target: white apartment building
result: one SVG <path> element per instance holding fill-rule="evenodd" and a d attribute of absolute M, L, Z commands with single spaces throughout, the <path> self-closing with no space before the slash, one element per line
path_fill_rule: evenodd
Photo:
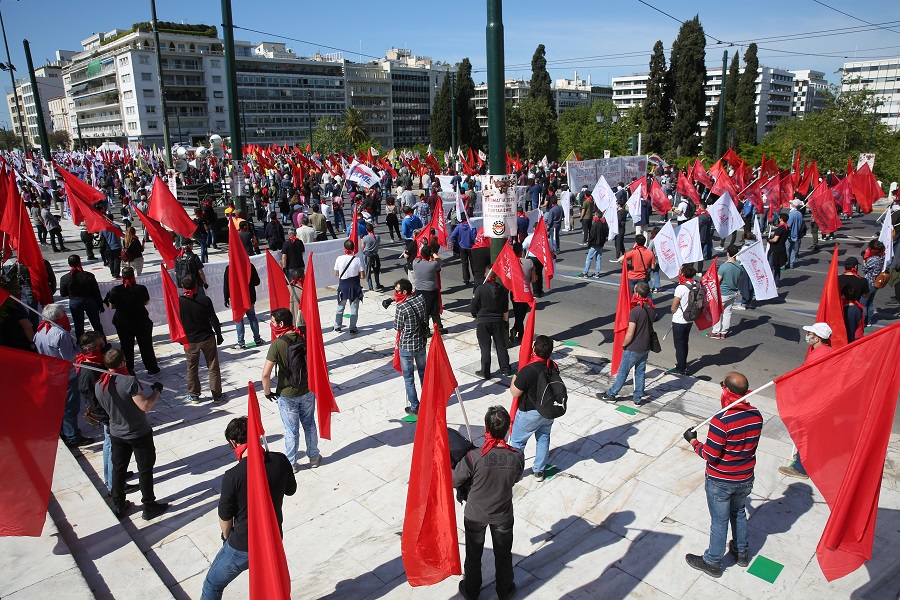
<path fill-rule="evenodd" d="M 504 87 L 504 96 L 505 104 L 510 104 L 514 107 L 518 106 L 523 98 L 527 98 L 530 92 L 530 82 L 522 79 L 506 79 Z M 474 99 L 476 118 L 483 133 L 486 134 L 488 129 L 488 85 L 485 83 L 475 85 L 475 94 Z"/>
<path fill-rule="evenodd" d="M 29 78 L 25 77 L 16 81 L 15 91 L 7 89 L 7 102 L 12 128 L 17 138 L 21 140 L 21 132 L 24 122 L 25 136 L 29 144 L 36 147 L 40 145 L 39 129 L 37 119 L 38 108 Z M 62 80 L 63 67 L 74 52 L 60 50 L 56 52 L 56 60 L 46 65 L 35 69 L 35 76 L 43 114 L 48 133 L 53 130 L 51 126 L 52 121 L 49 100 L 62 94 L 64 90 Z M 19 106 L 23 114 L 20 119 L 16 104 L 16 96 L 18 96 Z"/>
<path fill-rule="evenodd" d="M 842 91 L 848 91 L 865 87 L 874 91 L 883 103 L 877 109 L 877 115 L 883 122 L 895 130 L 900 129 L 900 57 L 890 59 L 848 62 L 843 64 L 844 78 L 842 85 Z"/>
<path fill-rule="evenodd" d="M 792 107 L 792 117 L 801 117 L 807 114 L 823 110 L 825 106 L 825 95 L 829 87 L 823 72 L 811 70 L 799 70 L 794 72 L 794 89 Z"/>

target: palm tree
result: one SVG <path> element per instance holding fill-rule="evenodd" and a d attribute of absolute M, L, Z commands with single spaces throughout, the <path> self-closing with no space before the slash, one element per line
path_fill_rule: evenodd
<path fill-rule="evenodd" d="M 371 137 L 365 127 L 365 115 L 361 110 L 354 108 L 347 108 L 344 113 L 343 117 L 345 134 L 351 145 L 355 147 L 363 143 Z"/>

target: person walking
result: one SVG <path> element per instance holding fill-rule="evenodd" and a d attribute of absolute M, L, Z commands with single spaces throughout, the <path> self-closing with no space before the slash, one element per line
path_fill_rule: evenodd
<path fill-rule="evenodd" d="M 865 300 L 864 306 L 865 310 L 865 327 L 871 327 L 874 323 L 874 316 L 875 310 L 874 299 L 878 290 L 875 284 L 875 280 L 884 269 L 885 257 L 885 247 L 883 243 L 877 240 L 871 240 L 868 244 L 863 257 L 862 271 L 868 286 L 869 293 Z"/>
<path fill-rule="evenodd" d="M 352 240 L 348 239 L 344 243 L 344 253 L 336 259 L 334 266 L 334 274 L 339 280 L 337 296 L 337 309 L 335 315 L 335 322 L 333 331 L 340 333 L 343 329 L 343 322 L 344 310 L 348 302 L 350 303 L 350 334 L 358 333 L 357 324 L 359 305 L 363 298 L 364 293 L 360 282 L 365 277 L 365 272 L 358 257 L 355 252 L 355 246 Z"/>
<path fill-rule="evenodd" d="M 360 239 L 365 265 L 366 278 L 369 291 L 373 291 L 373 278 L 378 291 L 382 291 L 383 287 L 380 281 L 381 261 L 378 253 L 380 246 L 380 235 L 376 234 L 374 230 L 374 224 L 370 223 L 366 223 L 366 235 Z"/>
<path fill-rule="evenodd" d="M 741 281 L 745 275 L 744 269 L 736 259 L 739 249 L 735 244 L 730 244 L 726 250 L 727 260 L 718 270 L 722 305 L 723 309 L 719 320 L 713 327 L 711 333 L 707 336 L 711 339 L 726 339 L 731 323 L 733 309 L 737 301 L 741 296 Z"/>
<path fill-rule="evenodd" d="M 539 376 L 546 369 L 559 369 L 550 359 L 554 342 L 547 336 L 537 335 L 532 349 L 537 360 L 527 365 L 521 366 L 510 384 L 510 391 L 513 398 L 519 398 L 519 403 L 510 438 L 510 446 L 523 451 L 529 439 L 534 435 L 536 443 L 535 457 L 532 470 L 536 481 L 541 482 L 545 479 L 545 469 L 548 465 L 550 437 L 553 420 L 542 415 L 538 409 L 538 404 L 541 399 L 541 394 L 546 390 L 539 390 Z"/>
<path fill-rule="evenodd" d="M 131 266 L 122 268 L 122 283 L 112 288 L 107 295 L 106 301 L 110 307 L 116 311 L 113 317 L 113 323 L 117 332 L 128 372 L 133 375 L 135 371 L 134 345 L 137 340 L 143 364 L 150 376 L 155 376 L 160 372 L 152 341 L 153 324 L 146 307 L 150 301 L 150 296 L 146 287 L 136 283 L 134 270 Z"/>
<path fill-rule="evenodd" d="M 679 273 L 679 283 L 674 292 L 674 298 L 671 306 L 673 338 L 676 362 L 675 367 L 666 372 L 687 375 L 687 359 L 689 348 L 689 335 L 694 321 L 686 319 L 685 312 L 689 310 L 689 299 L 691 291 L 698 285 L 694 279 L 696 272 L 695 268 L 689 264 L 683 264 Z"/>
<path fill-rule="evenodd" d="M 586 191 L 587 187 L 585 184 L 582 192 L 578 196 L 582 196 L 582 200 L 580 210 L 580 219 L 582 228 L 583 238 L 581 246 L 588 246 L 589 236 L 592 224 L 595 214 L 595 206 L 591 194 Z"/>
<path fill-rule="evenodd" d="M 122 244 L 124 249 L 121 251 L 123 272 L 124 274 L 124 267 L 132 267 L 134 273 L 139 276 L 142 274 L 144 259 L 143 255 L 144 247 L 133 226 L 127 228 Z"/>
<path fill-rule="evenodd" d="M 467 216 L 464 213 L 461 217 L 461 221 L 452 231 L 450 237 L 450 246 L 459 253 L 462 272 L 463 285 L 467 286 L 471 285 L 472 274 L 470 272 L 472 257 L 472 251 L 477 235 L 477 231 L 468 222 Z"/>
<path fill-rule="evenodd" d="M 761 412 L 745 401 L 712 418 L 705 443 L 698 442 L 696 431 L 689 429 L 684 432 L 684 438 L 698 455 L 706 461 L 706 494 L 711 520 L 709 548 L 701 555 L 688 554 L 684 557 L 689 566 L 716 578 L 722 575 L 721 561 L 725 554 L 728 529 L 731 523 L 732 539 L 727 549 L 736 558 L 738 566 L 745 567 L 749 565 L 749 550 L 747 521 L 745 502 L 753 488 L 756 454 L 763 423 Z M 720 400 L 723 409 L 749 393 L 749 384 L 745 375 L 735 372 L 728 372 L 721 383 L 722 392 Z"/>
<path fill-rule="evenodd" d="M 424 298 L 426 310 L 426 317 L 430 317 L 431 321 L 437 325 L 441 334 L 447 334 L 448 330 L 443 327 L 441 317 L 439 274 L 441 270 L 442 262 L 441 258 L 432 253 L 432 248 L 428 245 L 424 245 L 419 252 L 421 257 L 413 259 L 413 271 L 415 282 L 415 290 Z"/>
<path fill-rule="evenodd" d="M 123 247 L 120 237 L 121 233 L 117 235 L 111 231 L 107 230 L 103 230 L 99 234 L 104 243 L 105 250 L 104 250 L 110 273 L 113 279 L 119 279 L 121 272 L 122 253 Z"/>
<path fill-rule="evenodd" d="M 188 401 L 192 404 L 200 404 L 201 386 L 198 375 L 200 355 L 203 354 L 209 373 L 209 383 L 214 405 L 220 405 L 226 400 L 222 391 L 220 370 L 217 347 L 224 342 L 221 331 L 221 327 L 211 300 L 206 296 L 197 295 L 197 282 L 191 274 L 183 278 L 184 294 L 179 297 L 180 315 L 188 343 L 185 348 L 186 362 L 186 380 L 188 391 Z"/>
<path fill-rule="evenodd" d="M 629 288 L 629 293 L 633 295 L 635 285 L 639 282 L 645 282 L 649 281 L 649 272 L 655 265 L 656 261 L 655 254 L 645 247 L 646 239 L 642 233 L 635 236 L 635 245 L 630 251 L 626 252 L 616 259 L 620 264 L 624 262 L 628 264 L 627 276 Z"/>
<path fill-rule="evenodd" d="M 48 203 L 44 201 L 40 215 L 49 236 L 50 243 L 54 252 L 67 252 L 70 250 L 65 247 L 63 240 L 59 218 L 52 214 Z M 57 240 L 59 244 L 57 248 Z"/>
<path fill-rule="evenodd" d="M 511 372 L 506 339 L 504 330 L 508 321 L 508 292 L 498 281 L 489 266 L 485 273 L 486 282 L 475 289 L 470 305 L 470 312 L 476 320 L 476 335 L 480 350 L 481 369 L 475 372 L 477 376 L 487 379 L 491 378 L 491 344 L 492 340 L 497 354 L 499 365 L 503 376 L 511 376 Z"/>
<path fill-rule="evenodd" d="M 594 273 L 594 277 L 599 279 L 604 245 L 608 239 L 609 235 L 609 227 L 604 217 L 599 213 L 594 213 L 587 241 L 588 250 L 583 270 L 579 277 L 590 277 L 591 265 L 595 264 Z"/>
<path fill-rule="evenodd" d="M 415 384 L 415 372 L 418 372 L 420 386 L 423 381 L 427 355 L 426 351 L 427 337 L 427 312 L 425 298 L 421 293 L 414 295 L 412 283 L 407 279 L 400 279 L 395 283 L 393 303 L 396 303 L 393 327 L 397 332 L 396 341 L 401 370 L 405 386 L 407 405 L 405 409 L 408 414 L 418 414 L 419 401 Z M 385 300 L 384 305 L 389 306 L 391 300 Z"/>
<path fill-rule="evenodd" d="M 82 267 L 81 260 L 77 254 L 69 255 L 68 262 L 71 271 L 60 278 L 60 296 L 69 297 L 69 309 L 72 315 L 72 323 L 76 339 L 79 339 L 84 332 L 84 317 L 87 316 L 93 330 L 103 334 L 103 329 L 99 315 L 105 310 L 97 281 L 94 275 L 85 271 Z"/>
<path fill-rule="evenodd" d="M 623 353 L 613 385 L 605 392 L 599 395 L 601 399 L 610 402 L 615 402 L 618 394 L 624 385 L 632 368 L 634 368 L 634 382 L 633 403 L 637 406 L 641 406 L 644 393 L 645 373 L 647 361 L 652 345 L 653 324 L 656 318 L 655 306 L 650 299 L 650 288 L 646 282 L 640 282 L 635 285 L 634 294 L 632 298 L 632 308 L 629 314 L 628 328 L 623 341 Z"/>
<path fill-rule="evenodd" d="M 788 218 L 786 223 L 789 231 L 786 241 L 786 248 L 788 259 L 787 269 L 794 268 L 799 252 L 801 233 L 804 223 L 803 215 L 800 209 L 803 207 L 803 201 L 795 199 L 790 202 L 791 208 L 788 214 Z"/>
<path fill-rule="evenodd" d="M 189 275 L 192 277 L 196 287 L 196 295 L 200 297 L 205 297 L 205 290 L 209 288 L 206 278 L 202 260 L 193 251 L 194 243 L 193 239 L 188 238 L 183 240 L 182 251 L 176 259 L 175 264 L 176 283 L 178 287 L 186 289 L 184 283 L 184 279 Z"/>
<path fill-rule="evenodd" d="M 400 207 L 393 196 L 389 196 L 386 201 L 386 215 L 385 219 L 391 238 L 392 243 L 402 238 L 399 225 L 400 225 L 400 220 L 399 216 L 400 212 Z"/>

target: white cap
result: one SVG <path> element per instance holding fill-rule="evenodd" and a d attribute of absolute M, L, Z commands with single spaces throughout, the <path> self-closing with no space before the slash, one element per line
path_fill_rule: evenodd
<path fill-rule="evenodd" d="M 806 326 L 802 327 L 803 330 L 812 333 L 821 339 L 829 339 L 832 334 L 832 330 L 830 326 L 826 323 L 822 322 L 817 322 L 810 326 Z"/>

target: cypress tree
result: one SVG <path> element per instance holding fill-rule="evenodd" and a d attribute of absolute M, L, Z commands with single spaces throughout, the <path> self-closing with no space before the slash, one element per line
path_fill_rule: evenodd
<path fill-rule="evenodd" d="M 458 65 L 456 84 L 456 91 L 457 143 L 461 146 L 465 146 L 478 149 L 483 147 L 481 130 L 477 122 L 474 103 L 475 85 L 471 75 L 472 67 L 470 60 L 467 56 Z"/>
<path fill-rule="evenodd" d="M 739 147 L 743 145 L 757 145 L 756 86 L 759 67 L 756 43 L 751 43 L 744 55 L 745 69 L 739 80 L 735 102 L 734 126 L 735 130 L 735 145 Z"/>
<path fill-rule="evenodd" d="M 533 99 L 544 99 L 551 110 L 554 119 L 557 117 L 550 76 L 546 68 L 545 47 L 543 44 L 539 44 L 534 53 L 531 64 L 532 68 L 532 76 L 530 82 L 530 91 L 529 96 Z"/>
<path fill-rule="evenodd" d="M 450 147 L 452 138 L 451 133 L 452 124 L 451 119 L 451 102 L 450 75 L 448 74 L 436 95 L 431 113 L 430 130 L 431 141 L 436 151 L 441 150 L 445 151 Z"/>
<path fill-rule="evenodd" d="M 671 129 L 669 144 L 670 152 L 676 157 L 697 155 L 700 145 L 700 122 L 706 119 L 705 103 L 706 99 L 705 88 L 706 71 L 705 62 L 705 35 L 698 15 L 689 21 L 684 22 L 672 47 L 670 62 L 670 71 L 674 88 L 672 95 L 675 114 Z"/>
<path fill-rule="evenodd" d="M 661 152 L 665 149 L 671 123 L 671 100 L 669 92 L 668 77 L 663 44 L 658 40 L 654 46 L 649 65 L 650 71 L 647 86 L 647 96 L 644 105 L 644 112 L 646 128 L 646 148 L 652 152 Z"/>

